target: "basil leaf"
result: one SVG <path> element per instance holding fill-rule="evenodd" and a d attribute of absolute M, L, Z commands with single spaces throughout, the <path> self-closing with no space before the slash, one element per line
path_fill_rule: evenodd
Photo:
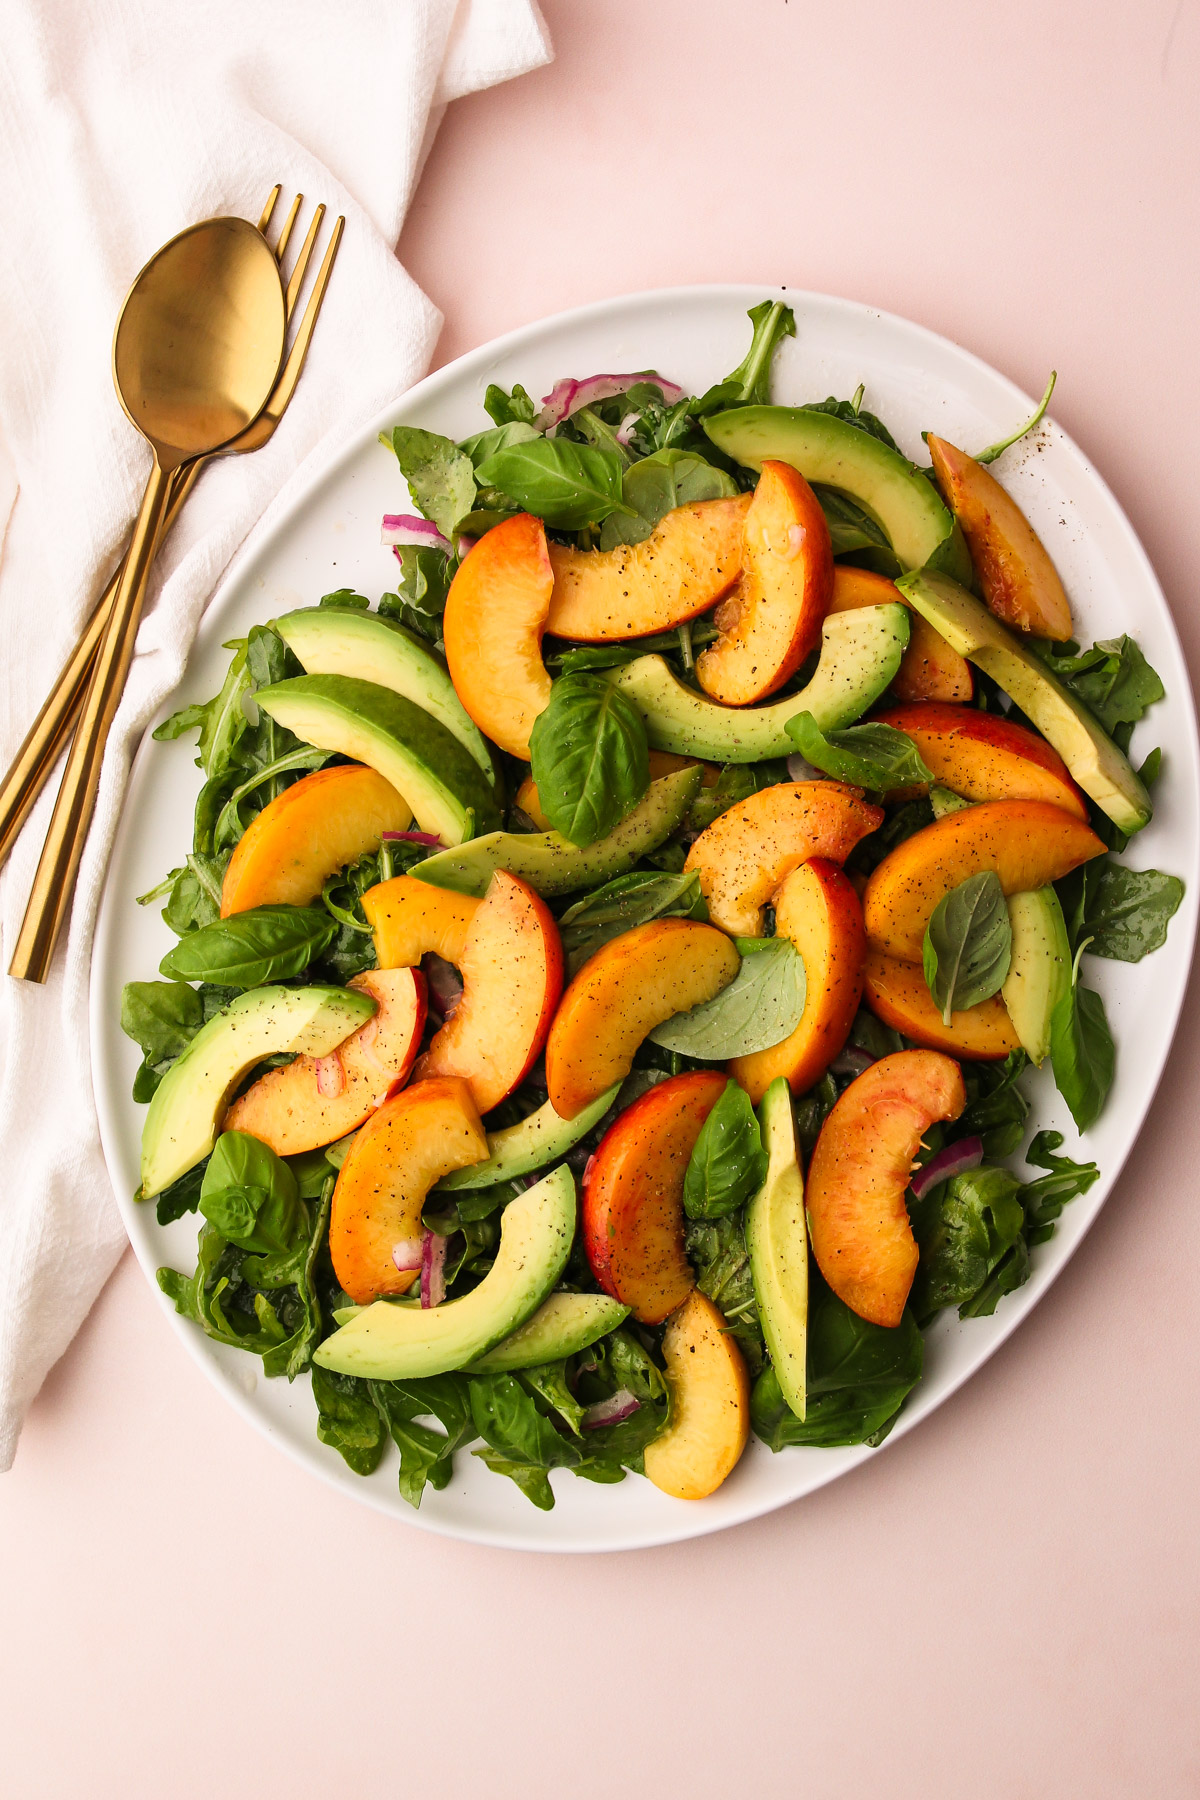
<path fill-rule="evenodd" d="M 273 903 L 217 920 L 187 935 L 160 961 L 160 972 L 185 981 L 202 980 L 233 988 L 245 989 L 297 976 L 328 946 L 336 931 L 335 921 L 318 909 Z"/>
<path fill-rule="evenodd" d="M 933 1187 L 920 1202 L 910 1199 L 909 1216 L 921 1256 L 910 1299 L 918 1324 L 925 1325 L 942 1307 L 967 1305 L 976 1296 L 1020 1238 L 1025 1221 L 1019 1178 L 1006 1169 L 982 1166 Z"/>
<path fill-rule="evenodd" d="M 1078 985 L 1078 963 L 1087 943 L 1085 938 L 1077 950 L 1071 982 L 1055 1006 L 1051 1020 L 1051 1062 L 1057 1088 L 1065 1100 L 1079 1131 L 1086 1130 L 1100 1116 L 1115 1074 L 1115 1050 L 1101 995 Z"/>
<path fill-rule="evenodd" d="M 638 925 L 663 917 L 677 916 L 706 920 L 708 915 L 695 871 L 687 874 L 636 870 L 607 883 L 567 909 L 560 918 L 559 925 L 570 978 L 605 943 Z"/>
<path fill-rule="evenodd" d="M 1085 704 L 1111 735 L 1120 726 L 1138 722 L 1150 706 L 1164 697 L 1165 689 L 1156 671 L 1149 665 L 1135 640 L 1126 635 L 1096 642 L 1091 648 L 1082 652 L 1074 641 L 1063 644 L 1031 639 L 1030 646 Z"/>
<path fill-rule="evenodd" d="M 416 427 L 397 425 L 390 434 L 381 434 L 380 441 L 393 449 L 417 508 L 449 539 L 457 523 L 475 504 L 476 482 L 470 456 L 445 437 Z"/>
<path fill-rule="evenodd" d="M 807 761 L 835 779 L 876 792 L 931 782 L 934 777 L 922 758 L 914 741 L 902 731 L 881 723 L 868 723 L 824 734 L 813 715 L 805 710 L 787 720 L 786 729 Z"/>
<path fill-rule="evenodd" d="M 143 1053 L 143 1062 L 135 1078 L 132 1097 L 139 1103 L 148 1102 L 167 1068 L 182 1052 L 204 1023 L 203 1005 L 197 992 L 184 982 L 129 982 L 122 989 L 120 1024 L 123 1032 L 138 1043 Z"/>
<path fill-rule="evenodd" d="M 561 677 L 552 684 L 550 702 L 536 720 L 531 733 L 531 765 L 541 807 L 554 829 L 579 846 L 586 846 L 607 835 L 645 797 L 650 783 L 646 731 L 640 714 L 622 692 L 602 677 L 582 672 Z"/>
<path fill-rule="evenodd" d="M 575 1465 L 581 1453 L 561 1435 L 537 1407 L 531 1395 L 513 1375 L 475 1376 L 470 1381 L 470 1403 L 475 1428 L 489 1448 L 473 1452 L 495 1473 L 508 1475 L 532 1503 L 543 1510 L 553 1509 L 554 1497 L 548 1478 L 550 1468 Z"/>
<path fill-rule="evenodd" d="M 1087 862 L 1058 885 L 1073 945 L 1087 936 L 1089 953 L 1113 960 L 1135 962 L 1165 944 L 1169 920 L 1179 908 L 1185 889 L 1179 878 L 1154 870 L 1132 870 L 1108 857 Z"/>
<path fill-rule="evenodd" d="M 664 1049 L 706 1061 L 721 1061 L 773 1046 L 788 1036 L 797 1026 L 805 1008 L 806 982 L 803 958 L 787 938 L 736 939 L 743 961 L 735 978 L 712 1001 L 675 1015 L 650 1034 L 651 1041 Z"/>
<path fill-rule="evenodd" d="M 291 1251 L 307 1217 L 293 1171 L 270 1147 L 257 1138 L 238 1130 L 221 1133 L 206 1167 L 200 1193 L 199 1210 L 226 1240 L 246 1250 L 266 1253 Z"/>
<path fill-rule="evenodd" d="M 697 1274 L 697 1287 L 719 1307 L 746 1360 L 751 1375 L 757 1373 L 765 1359 L 765 1349 L 744 1229 L 744 1215 L 735 1212 L 719 1218 L 689 1221 L 685 1234 L 685 1251 Z"/>
<path fill-rule="evenodd" d="M 512 420 L 475 434 L 461 441 L 459 447 L 470 459 L 474 468 L 478 469 L 492 455 L 515 444 L 531 441 L 540 436 L 531 423 L 521 420 Z"/>
<path fill-rule="evenodd" d="M 1064 1141 L 1061 1133 L 1043 1130 L 1037 1134 L 1025 1154 L 1026 1163 L 1050 1172 L 1022 1186 L 1020 1197 L 1026 1212 L 1027 1226 L 1027 1242 L 1032 1246 L 1045 1241 L 1053 1235 L 1054 1226 L 1065 1204 L 1086 1192 L 1099 1179 L 1100 1171 L 1095 1161 L 1084 1164 L 1056 1154 Z"/>
<path fill-rule="evenodd" d="M 517 421 L 531 424 L 537 413 L 535 402 L 521 385 L 515 385 L 510 394 L 492 382 L 486 389 L 483 403 L 484 409 L 498 426 Z"/>
<path fill-rule="evenodd" d="M 598 524 L 622 506 L 622 463 L 616 454 L 574 442 L 562 436 L 552 439 L 538 436 L 498 451 L 483 461 L 477 472 L 480 484 L 498 489 L 526 511 L 542 518 L 548 525 L 563 530 L 576 530 Z"/>
<path fill-rule="evenodd" d="M 684 1210 L 691 1219 L 717 1219 L 736 1210 L 761 1186 L 766 1177 L 767 1157 L 763 1150 L 758 1120 L 748 1096 L 737 1082 L 731 1079 L 705 1120 L 695 1144 L 684 1176 Z"/>
<path fill-rule="evenodd" d="M 320 607 L 351 611 L 367 611 L 370 607 L 369 599 L 352 589 L 342 588 L 323 595 L 318 602 Z"/>
<path fill-rule="evenodd" d="M 935 909 L 924 935 L 923 959 L 926 982 L 947 1026 L 951 1023 L 951 1012 L 965 1010 L 998 992 L 1008 974 L 1011 952 L 1011 928 L 1002 887 L 995 872 L 987 869 L 967 879 L 944 896 Z"/>
<path fill-rule="evenodd" d="M 337 1450 L 355 1473 L 365 1476 L 373 1472 L 381 1459 L 386 1442 L 386 1428 L 371 1397 L 368 1383 L 355 1377 L 334 1373 L 314 1364 L 311 1370 L 313 1395 L 318 1407 L 317 1437 L 320 1441 Z"/>
<path fill-rule="evenodd" d="M 603 523 L 599 544 L 600 550 L 608 550 L 620 544 L 635 544 L 644 540 L 667 513 L 683 505 L 734 495 L 739 491 L 732 477 L 692 451 L 673 448 L 658 451 L 633 463 L 622 475 L 622 494 L 626 511 L 611 514 Z"/>

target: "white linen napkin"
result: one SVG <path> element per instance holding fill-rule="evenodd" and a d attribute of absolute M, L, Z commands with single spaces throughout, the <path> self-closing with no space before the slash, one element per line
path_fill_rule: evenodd
<path fill-rule="evenodd" d="M 88 972 L 97 904 L 131 755 L 146 724 L 179 680 L 203 607 L 236 548 L 355 427 L 423 375 L 441 319 L 392 254 L 425 154 L 448 101 L 543 65 L 552 53 L 534 0 L 163 0 L 7 0 L 0 72 L 0 186 L 5 196 L 4 255 L 0 267 L 0 756 L 6 766 L 122 550 L 149 470 L 149 454 L 120 411 L 110 379 L 110 337 L 126 288 L 143 261 L 183 226 L 222 212 L 257 219 L 272 184 L 307 197 L 302 226 L 318 199 L 347 217 L 345 236 L 303 379 L 275 439 L 256 455 L 217 462 L 201 479 L 157 563 L 127 688 L 112 732 L 66 940 L 43 987 L 14 982 L 6 973 L 52 805 L 54 783 L 41 798 L 0 882 L 0 1470 L 11 1464 L 22 1419 L 47 1372 L 69 1343 L 126 1243 L 99 1147 L 88 1056 Z"/>

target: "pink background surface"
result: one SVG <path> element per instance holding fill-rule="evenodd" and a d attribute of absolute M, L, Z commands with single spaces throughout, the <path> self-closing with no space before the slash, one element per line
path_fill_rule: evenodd
<path fill-rule="evenodd" d="M 826 1796 L 1194 1796 L 1200 1789 L 1196 1702 L 1200 1618 L 1196 1522 L 1200 1121 L 1193 1087 L 1200 1028 L 1193 999 L 1141 1145 L 1105 1214 L 1043 1307 L 973 1382 L 918 1431 L 845 1481 L 757 1524 L 670 1549 L 605 1558 L 540 1559 L 444 1542 L 347 1505 L 248 1431 L 169 1336 L 130 1256 L 34 1406 L 13 1473 L 0 1483 L 0 1738 L 4 1791 L 40 1796 L 205 1795 L 233 1786 L 266 1795 L 606 1796 L 617 1791 Z M 404 262 L 447 314 L 439 361 L 518 324 L 584 301 L 657 285 L 712 280 L 780 281 L 871 301 L 948 334 L 1036 392 L 1053 364 L 1061 371 L 1054 411 L 1119 493 L 1165 582 L 1194 669 L 1200 656 L 1195 439 L 1200 393 L 1193 329 L 1200 268 L 1195 217 L 1200 11 L 1187 0 L 1116 4 L 812 4 L 805 0 L 547 0 L 558 61 L 544 73 L 454 106 L 445 120 L 400 249 Z"/>

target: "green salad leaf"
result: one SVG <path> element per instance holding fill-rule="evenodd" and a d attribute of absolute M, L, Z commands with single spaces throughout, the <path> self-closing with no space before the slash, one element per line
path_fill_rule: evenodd
<path fill-rule="evenodd" d="M 544 519 L 548 526 L 569 531 L 597 525 L 624 505 L 622 490 L 623 465 L 619 455 L 559 436 L 551 439 L 538 435 L 492 453 L 476 471 L 481 484 L 499 490 L 522 509 Z"/>
<path fill-rule="evenodd" d="M 649 786 L 648 748 L 643 718 L 621 690 L 600 676 L 579 672 L 559 677 L 552 685 L 550 702 L 534 722 L 531 738 L 531 765 L 541 807 L 554 828 L 576 845 L 586 846 L 609 834 L 645 796 Z"/>
<path fill-rule="evenodd" d="M 690 1219 L 717 1219 L 735 1211 L 764 1183 L 768 1160 L 763 1149 L 758 1119 L 747 1093 L 736 1081 L 730 1080 L 701 1127 L 685 1172 L 683 1196 L 685 1212 Z"/>
<path fill-rule="evenodd" d="M 470 1406 L 468 1377 L 453 1373 L 407 1381 L 369 1381 L 368 1393 L 400 1453 L 399 1491 L 404 1501 L 418 1509 L 426 1485 L 442 1491 L 451 1479 L 454 1454 L 476 1434 Z M 440 1422 L 441 1432 L 419 1421 L 432 1416 Z"/>
<path fill-rule="evenodd" d="M 140 1104 L 148 1102 L 169 1066 L 182 1052 L 204 1023 L 204 1007 L 197 991 L 182 981 L 126 983 L 122 991 L 120 1022 L 123 1032 L 138 1043 L 143 1053 L 143 1061 L 136 1074 L 133 1086 L 133 1099 Z"/>
<path fill-rule="evenodd" d="M 956 1135 L 980 1137 L 986 1157 L 999 1159 L 1014 1154 L 1023 1138 L 1030 1102 L 1018 1084 L 1019 1078 L 1028 1065 L 1028 1056 L 1022 1048 L 1010 1053 L 1003 1063 L 967 1063 L 963 1068 L 967 1104 L 956 1125 Z"/>
<path fill-rule="evenodd" d="M 879 572 L 900 573 L 900 565 L 882 528 L 865 510 L 840 490 L 821 484 L 813 483 L 813 490 L 823 511 L 830 534 L 834 558 L 869 551 L 885 557 L 887 568 Z"/>
<path fill-rule="evenodd" d="M 637 926 L 661 917 L 677 916 L 705 920 L 708 915 L 696 872 L 635 871 L 606 883 L 567 909 L 559 920 L 561 938 L 571 978 L 603 944 Z"/>
<path fill-rule="evenodd" d="M 1006 1258 L 1020 1245 L 1020 1253 L 1012 1260 L 1010 1291 L 1028 1276 L 1028 1259 L 1022 1236 L 1025 1218 L 1019 1178 L 1002 1168 L 983 1166 L 933 1186 L 920 1201 L 910 1200 L 910 1222 L 920 1250 L 920 1262 L 909 1300 L 918 1323 L 923 1325 L 945 1306 L 964 1306 L 975 1299 Z M 989 1312 L 1001 1296 L 996 1291 Z"/>
<path fill-rule="evenodd" d="M 289 1252 L 306 1218 L 294 1172 L 269 1146 L 250 1134 L 234 1130 L 221 1133 L 205 1169 L 198 1209 L 226 1240 L 248 1250 L 262 1253 Z"/>
<path fill-rule="evenodd" d="M 1079 961 L 1089 942 L 1085 939 L 1078 945 L 1069 985 L 1056 1004 L 1051 1017 L 1051 1062 L 1056 1085 L 1066 1102 L 1078 1129 L 1084 1131 L 1100 1116 L 1115 1075 L 1115 1048 L 1101 995 L 1078 985 Z"/>
<path fill-rule="evenodd" d="M 760 1370 L 766 1354 L 744 1228 L 744 1213 L 736 1211 L 720 1217 L 692 1220 L 685 1226 L 685 1251 L 696 1272 L 698 1288 L 720 1308 L 729 1330 L 735 1338 L 752 1374 Z"/>
<path fill-rule="evenodd" d="M 797 334 L 793 309 L 781 301 L 764 301 L 747 311 L 753 330 L 751 345 L 744 359 L 727 377 L 691 403 L 689 410 L 694 417 L 706 417 L 718 411 L 749 405 L 766 404 L 769 398 L 771 368 L 776 350 L 784 338 Z"/>
<path fill-rule="evenodd" d="M 649 1035 L 652 1042 L 665 1049 L 704 1061 L 723 1061 L 778 1044 L 794 1030 L 805 1010 L 806 980 L 803 958 L 787 938 L 736 939 L 742 962 L 737 975 L 713 1000 L 673 1016 Z"/>
<path fill-rule="evenodd" d="M 861 1319 L 838 1299 L 814 1270 L 810 1272 L 811 1286 L 807 1346 L 807 1418 L 801 1422 L 785 1403 L 773 1366 L 768 1364 L 753 1386 L 751 1403 L 753 1429 L 775 1452 L 791 1444 L 830 1447 L 862 1443 L 877 1444 L 889 1433 L 907 1396 L 922 1376 L 924 1342 L 911 1311 L 906 1309 L 898 1328 L 885 1328 Z"/>
<path fill-rule="evenodd" d="M 953 1012 L 967 1009 L 998 992 L 1008 974 L 1011 954 L 1011 926 L 1002 887 L 994 871 L 988 869 L 968 878 L 941 898 L 927 926 L 923 944 L 924 973 L 929 990 L 948 1026 Z"/>
<path fill-rule="evenodd" d="M 1023 1185 L 1020 1196 L 1027 1216 L 1027 1240 L 1031 1247 L 1045 1241 L 1053 1235 L 1055 1223 L 1067 1203 L 1084 1193 L 1099 1179 L 1100 1171 L 1095 1162 L 1081 1163 L 1057 1154 L 1063 1142 L 1062 1133 L 1043 1130 L 1036 1135 L 1025 1154 L 1026 1163 L 1049 1172 Z"/>
<path fill-rule="evenodd" d="M 647 538 L 663 517 L 675 507 L 737 494 L 738 488 L 732 477 L 693 451 L 676 448 L 661 449 L 627 467 L 621 480 L 625 511 L 611 513 L 602 526 L 599 547 L 605 551 L 621 544 L 635 544 Z"/>
<path fill-rule="evenodd" d="M 1136 962 L 1166 943 L 1168 923 L 1181 904 L 1185 889 L 1180 879 L 1157 870 L 1133 870 L 1109 857 L 1087 862 L 1057 885 L 1073 946 L 1086 939 L 1089 953 L 1113 960 Z"/>
<path fill-rule="evenodd" d="M 271 903 L 217 920 L 187 935 L 161 959 L 160 972 L 179 981 L 205 980 L 231 988 L 246 989 L 297 976 L 327 948 L 336 930 L 335 921 L 322 909 Z"/>
<path fill-rule="evenodd" d="M 474 1452 L 495 1473 L 509 1476 L 533 1504 L 543 1510 L 553 1509 L 554 1497 L 548 1477 L 552 1468 L 577 1465 L 581 1452 L 557 1431 L 519 1380 L 511 1374 L 475 1376 L 470 1381 L 470 1403 L 475 1429 L 488 1447 Z"/>
<path fill-rule="evenodd" d="M 1045 640 L 1030 639 L 1030 647 L 1045 661 L 1055 675 L 1083 701 L 1111 736 L 1140 720 L 1151 705 L 1164 698 L 1165 689 L 1156 671 L 1150 666 L 1136 641 L 1127 635 L 1098 642 L 1083 652 L 1075 642 L 1055 643 Z"/>
<path fill-rule="evenodd" d="M 805 710 L 789 719 L 785 727 L 805 759 L 826 774 L 842 782 L 880 793 L 934 780 L 911 737 L 896 728 L 875 721 L 828 733 L 822 732 L 813 715 Z"/>
<path fill-rule="evenodd" d="M 414 501 L 424 516 L 433 522 L 445 537 L 449 538 L 459 520 L 473 508 L 476 494 L 476 480 L 471 457 L 447 438 L 420 428 L 398 425 L 388 434 L 381 434 L 380 441 L 393 449 Z"/>
<path fill-rule="evenodd" d="M 484 409 L 496 425 L 503 425 L 514 421 L 532 424 L 538 410 L 535 402 L 521 384 L 516 384 L 510 393 L 492 382 L 486 389 L 483 402 Z"/>
<path fill-rule="evenodd" d="M 314 1364 L 311 1371 L 313 1395 L 318 1407 L 317 1434 L 319 1441 L 338 1451 L 354 1473 L 365 1476 L 372 1473 L 382 1458 L 387 1436 L 384 1422 L 371 1396 L 368 1383 L 358 1378 L 329 1371 Z"/>
<path fill-rule="evenodd" d="M 805 403 L 801 410 L 821 413 L 835 417 L 883 443 L 900 455 L 899 446 L 887 428 L 877 416 L 861 408 L 861 402 L 864 390 L 861 386 L 852 400 L 839 402 L 833 395 L 823 401 Z"/>

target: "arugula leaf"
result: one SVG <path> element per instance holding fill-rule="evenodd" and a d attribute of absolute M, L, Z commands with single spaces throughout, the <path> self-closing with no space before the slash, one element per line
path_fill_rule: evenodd
<path fill-rule="evenodd" d="M 234 789 L 218 815 L 212 831 L 212 842 L 218 851 L 232 849 L 244 834 L 251 820 L 243 818 L 240 810 L 241 802 L 268 782 L 273 784 L 278 776 L 286 773 L 316 770 L 329 761 L 332 753 L 310 747 L 301 747 L 290 751 L 258 769 Z"/>
<path fill-rule="evenodd" d="M 1165 689 L 1156 671 L 1149 665 L 1135 640 L 1126 635 L 1096 642 L 1089 650 L 1081 651 L 1075 642 L 1060 643 L 1031 639 L 1030 646 L 1091 711 L 1111 736 L 1120 727 L 1138 722 L 1150 706 L 1164 697 Z"/>
<path fill-rule="evenodd" d="M 570 977 L 605 943 L 638 925 L 660 917 L 677 916 L 705 920 L 708 916 L 696 873 L 635 871 L 604 884 L 567 909 L 558 921 Z"/>
<path fill-rule="evenodd" d="M 1086 863 L 1057 885 L 1073 945 L 1087 937 L 1089 953 L 1120 961 L 1135 962 L 1165 944 L 1169 921 L 1181 904 L 1185 886 L 1179 878 L 1154 870 L 1133 870 L 1106 857 Z"/>
<path fill-rule="evenodd" d="M 923 956 L 925 980 L 946 1024 L 950 1025 L 952 1012 L 966 1009 L 998 992 L 1008 974 L 1011 954 L 1011 927 L 1001 883 L 994 870 L 986 870 L 968 878 L 944 896 L 935 909 L 924 935 Z"/>
<path fill-rule="evenodd" d="M 454 1455 L 476 1432 L 470 1408 L 468 1379 L 458 1373 L 405 1381 L 368 1381 L 368 1392 L 400 1452 L 399 1492 L 404 1501 L 418 1509 L 426 1483 L 437 1491 L 445 1488 L 451 1478 Z M 440 1420 L 441 1432 L 417 1421 L 430 1415 Z"/>
<path fill-rule="evenodd" d="M 386 1442 L 385 1424 L 372 1399 L 368 1383 L 358 1378 L 332 1372 L 314 1364 L 311 1371 L 313 1393 L 318 1409 L 317 1436 L 320 1441 L 337 1450 L 355 1473 L 365 1476 L 373 1472 L 381 1459 Z"/>
<path fill-rule="evenodd" d="M 1083 1131 L 1096 1121 L 1105 1103 L 1115 1075 L 1115 1049 L 1101 995 L 1078 985 L 1079 961 L 1089 942 L 1085 938 L 1078 947 L 1069 985 L 1056 1004 L 1051 1017 L 1051 1061 L 1056 1085 L 1067 1104 L 1078 1130 Z"/>
<path fill-rule="evenodd" d="M 974 1299 L 1021 1237 L 1025 1221 L 1018 1178 L 1006 1169 L 983 1166 L 932 1187 L 921 1201 L 909 1200 L 910 1221 L 920 1252 L 920 1262 L 909 1300 L 919 1325 L 923 1325 L 945 1306 L 963 1306 Z"/>
<path fill-rule="evenodd" d="M 315 908 L 270 904 L 227 916 L 192 932 L 162 958 L 160 972 L 180 980 L 208 980 L 227 987 L 245 989 L 297 976 L 326 949 L 334 935 L 335 925 L 326 913 Z"/>
<path fill-rule="evenodd" d="M 1030 1102 L 1016 1083 L 1029 1063 L 1025 1050 L 1019 1049 L 1010 1053 L 1003 1063 L 991 1064 L 981 1063 L 964 1065 L 963 1072 L 968 1103 L 955 1126 L 955 1136 L 977 1136 L 981 1139 L 985 1157 L 1000 1158 L 1014 1154 L 1022 1141 Z"/>
<path fill-rule="evenodd" d="M 698 1288 L 720 1308 L 731 1334 L 735 1337 L 752 1374 L 757 1373 L 764 1361 L 765 1350 L 754 1283 L 744 1231 L 744 1214 L 735 1212 L 722 1217 L 689 1221 L 685 1231 L 685 1250 L 696 1271 Z"/>
<path fill-rule="evenodd" d="M 709 416 L 714 412 L 747 405 L 768 403 L 771 367 L 776 350 L 783 337 L 796 335 L 794 312 L 791 307 L 782 302 L 765 300 L 747 311 L 753 330 L 751 345 L 745 358 L 732 373 L 691 404 L 690 410 L 695 417 Z"/>
<path fill-rule="evenodd" d="M 1022 1186 L 1020 1197 L 1027 1217 L 1027 1241 L 1032 1246 L 1046 1241 L 1053 1235 L 1054 1225 L 1066 1203 L 1086 1192 L 1099 1178 L 1101 1172 L 1094 1161 L 1084 1164 L 1056 1154 L 1064 1141 L 1062 1133 L 1043 1130 L 1036 1135 L 1025 1154 L 1026 1163 L 1050 1172 Z"/>
<path fill-rule="evenodd" d="M 510 394 L 496 384 L 491 382 L 486 389 L 483 402 L 484 409 L 497 426 L 513 422 L 532 424 L 538 410 L 536 404 L 520 384 L 515 385 Z"/>
<path fill-rule="evenodd" d="M 998 458 L 1003 452 L 1026 436 L 1039 425 L 1048 408 L 1057 381 L 1057 372 L 1052 370 L 1041 400 L 1031 417 L 1007 437 L 995 443 L 978 453 L 974 460 L 985 466 Z"/>
<path fill-rule="evenodd" d="M 621 482 L 625 511 L 610 514 L 603 524 L 598 548 L 606 551 L 620 544 L 632 545 L 645 540 L 668 512 L 683 505 L 734 495 L 739 491 L 733 478 L 693 451 L 668 447 L 639 460 L 626 469 Z"/>
<path fill-rule="evenodd" d="M 757 1115 L 746 1092 L 735 1080 L 730 1080 L 701 1127 L 685 1172 L 683 1196 L 686 1215 L 693 1219 L 717 1219 L 737 1210 L 764 1183 L 767 1166 Z"/>
<path fill-rule="evenodd" d="M 535 1397 L 539 1398 L 557 1414 L 575 1438 L 581 1438 L 581 1423 L 586 1409 L 575 1397 L 569 1385 L 567 1375 L 568 1365 L 565 1360 L 520 1370 L 519 1379 Z"/>
<path fill-rule="evenodd" d="M 774 1452 L 792 1444 L 831 1447 L 867 1442 L 876 1445 L 887 1436 L 909 1392 L 920 1379 L 923 1366 L 923 1339 L 910 1310 L 906 1309 L 898 1328 L 884 1328 L 859 1318 L 832 1293 L 814 1268 L 810 1273 L 811 1286 L 807 1344 L 807 1418 L 801 1422 L 784 1402 L 774 1367 L 768 1364 L 755 1383 L 751 1398 L 751 1419 L 755 1432 Z"/>
<path fill-rule="evenodd" d="M 172 715 L 155 729 L 153 736 L 156 741 L 171 741 L 193 728 L 199 731 L 197 762 L 208 778 L 228 759 L 250 723 L 242 703 L 251 690 L 251 678 L 247 663 L 247 640 L 234 640 L 224 646 L 235 651 L 220 692 L 210 702 L 190 705 Z"/>
<path fill-rule="evenodd" d="M 307 1216 L 293 1171 L 266 1143 L 242 1131 L 223 1131 L 207 1164 L 198 1204 L 207 1221 L 227 1240 L 246 1250 L 264 1253 L 292 1251 L 297 1234 L 306 1226 Z"/>
<path fill-rule="evenodd" d="M 144 1059 L 134 1079 L 133 1098 L 138 1103 L 148 1102 L 170 1064 L 179 1056 L 204 1023 L 203 1005 L 195 990 L 184 982 L 129 982 L 122 989 L 120 1028 L 141 1047 Z"/>
<path fill-rule="evenodd" d="M 318 603 L 319 607 L 351 611 L 367 611 L 371 607 L 368 598 L 349 588 L 342 588 L 325 594 L 321 597 Z"/>
<path fill-rule="evenodd" d="M 546 524 L 561 530 L 577 530 L 598 524 L 623 506 L 621 460 L 614 452 L 596 449 L 561 436 L 551 439 L 539 436 L 511 445 L 489 456 L 478 468 L 478 481 L 507 495 L 522 509 L 544 519 Z"/>
<path fill-rule="evenodd" d="M 826 734 L 822 732 L 813 714 L 804 710 L 786 722 L 786 729 L 807 761 L 835 779 L 878 793 L 934 780 L 912 738 L 896 728 L 875 721 Z"/>
<path fill-rule="evenodd" d="M 805 403 L 800 409 L 833 416 L 875 438 L 900 454 L 899 446 L 881 420 L 873 414 L 861 409 L 862 390 L 861 386 L 853 400 L 841 402 L 831 395 L 822 402 Z"/>
<path fill-rule="evenodd" d="M 664 1049 L 705 1061 L 722 1061 L 779 1043 L 795 1029 L 805 1009 L 806 979 L 803 959 L 792 943 L 782 938 L 735 939 L 743 960 L 737 975 L 713 1000 L 677 1014 L 650 1034 L 651 1041 Z"/>
<path fill-rule="evenodd" d="M 513 1375 L 474 1376 L 470 1382 L 470 1405 L 475 1428 L 489 1448 L 473 1452 L 494 1472 L 509 1476 L 532 1503 L 544 1511 L 554 1508 L 554 1497 L 547 1475 L 552 1468 L 577 1465 L 581 1454 L 538 1409 L 531 1395 Z"/>
<path fill-rule="evenodd" d="M 541 807 L 552 826 L 576 845 L 586 846 L 609 834 L 626 814 L 644 798 L 649 786 L 649 763 L 645 727 L 639 712 L 619 689 L 600 676 L 580 673 L 562 676 L 552 683 L 550 702 L 534 722 L 531 737 L 531 765 Z"/>
<path fill-rule="evenodd" d="M 381 434 L 380 441 L 393 449 L 414 501 L 424 516 L 432 521 L 447 539 L 451 536 L 457 523 L 475 505 L 476 481 L 471 458 L 447 438 L 420 428 L 397 425 L 389 434 Z"/>

